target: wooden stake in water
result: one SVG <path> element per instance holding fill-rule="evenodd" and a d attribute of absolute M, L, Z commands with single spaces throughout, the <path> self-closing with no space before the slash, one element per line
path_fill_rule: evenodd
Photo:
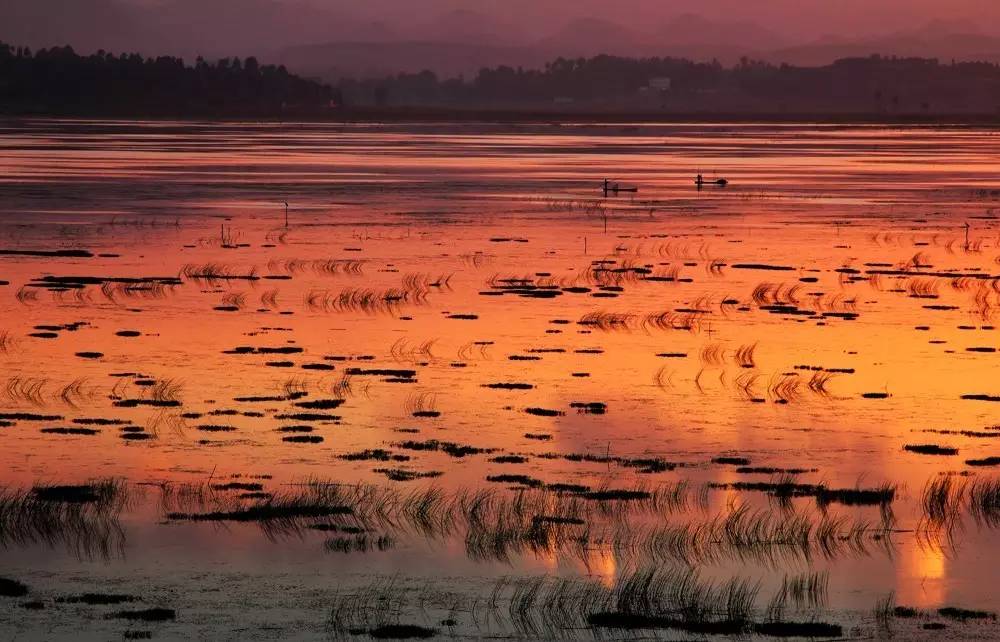
<path fill-rule="evenodd" d="M 289 206 L 287 202 L 284 202 L 285 212 L 285 228 L 289 228 Z"/>
<path fill-rule="evenodd" d="M 968 250 L 970 246 L 969 237 L 970 224 L 967 222 L 964 224 L 965 228 L 965 249 Z"/>

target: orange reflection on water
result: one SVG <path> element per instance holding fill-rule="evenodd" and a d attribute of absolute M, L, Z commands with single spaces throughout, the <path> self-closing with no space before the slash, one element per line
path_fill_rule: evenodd
<path fill-rule="evenodd" d="M 917 608 L 932 609 L 945 605 L 947 595 L 948 567 L 949 560 L 943 547 L 926 545 L 922 546 L 914 543 L 906 546 L 898 561 L 895 591 L 896 603 Z"/>

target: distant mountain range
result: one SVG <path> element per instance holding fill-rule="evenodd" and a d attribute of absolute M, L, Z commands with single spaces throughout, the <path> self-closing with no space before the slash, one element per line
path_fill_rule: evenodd
<path fill-rule="evenodd" d="M 369 76 L 429 69 L 443 76 L 472 75 L 480 68 L 500 65 L 538 67 L 558 57 L 586 57 L 603 54 L 637 57 L 671 56 L 703 60 L 717 59 L 724 64 L 733 64 L 743 57 L 775 63 L 802 65 L 825 65 L 839 58 L 875 55 L 1000 62 L 1000 38 L 973 32 L 947 31 L 964 25 L 930 25 L 919 30 L 858 39 L 827 37 L 809 43 L 796 43 L 755 23 L 718 21 L 687 13 L 650 30 L 638 30 L 605 20 L 590 18 L 575 19 L 551 34 L 527 43 L 511 43 L 505 40 L 486 18 L 456 17 L 448 29 L 427 25 L 424 38 L 402 35 L 396 40 L 365 41 L 361 39 L 282 48 L 277 59 L 299 73 L 333 79 L 346 75 Z M 449 24 L 448 18 L 438 24 Z"/>
<path fill-rule="evenodd" d="M 369 0 L 365 4 L 329 0 L 321 6 L 308 0 L 4 0 L 0 2 L 0 40 L 30 46 L 69 44 L 84 53 L 99 49 L 210 58 L 254 55 L 263 61 L 283 63 L 295 72 L 332 81 L 344 76 L 368 76 L 429 69 L 441 76 L 472 75 L 481 67 L 501 65 L 539 67 L 556 58 L 591 56 L 602 53 L 636 57 L 669 56 L 734 63 L 743 57 L 802 65 L 823 65 L 837 58 L 875 54 L 1000 62 L 1000 37 L 983 34 L 977 25 L 966 21 L 936 21 L 917 29 L 860 38 L 830 36 L 803 42 L 755 21 L 708 17 L 687 13 L 668 19 L 611 18 L 569 18 L 541 23 L 519 13 L 525 2 L 512 2 L 506 16 L 470 9 L 430 12 L 415 4 L 403 15 L 390 0 Z"/>

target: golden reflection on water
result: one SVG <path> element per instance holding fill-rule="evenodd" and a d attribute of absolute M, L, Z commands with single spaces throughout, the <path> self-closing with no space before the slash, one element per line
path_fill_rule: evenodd
<path fill-rule="evenodd" d="M 948 559 L 945 548 L 938 546 L 927 546 L 911 545 L 906 547 L 897 567 L 897 581 L 895 590 L 897 603 L 915 607 L 932 609 L 947 604 Z"/>
<path fill-rule="evenodd" d="M 544 481 L 618 487 L 690 480 L 694 486 L 770 480 L 710 462 L 719 455 L 748 457 L 754 466 L 806 468 L 799 481 L 845 488 L 898 484 L 894 509 L 902 532 L 917 524 L 921 488 L 939 473 L 964 469 L 964 459 L 996 455 L 989 440 L 961 433 L 997 424 L 995 404 L 960 398 L 968 393 L 996 395 L 996 292 L 977 287 L 997 282 L 997 193 L 979 191 L 1000 173 L 997 138 L 961 129 L 643 126 L 635 133 L 588 125 L 562 132 L 543 127 L 475 132 L 444 124 L 413 132 L 377 127 L 207 127 L 192 133 L 181 125 L 61 124 L 35 123 L 0 141 L 0 248 L 84 247 L 102 255 L 87 259 L 0 256 L 5 313 L 0 324 L 18 343 L 2 357 L 5 379 L 46 378 L 46 405 L 69 419 L 109 415 L 154 433 L 164 416 L 150 408 L 113 406 L 109 397 L 145 395 L 137 379 L 176 380 L 185 411 L 202 416 L 168 423 L 148 442 L 125 443 L 113 427 L 91 437 L 56 437 L 24 424 L 2 429 L 2 482 L 25 487 L 41 479 L 75 482 L 113 475 L 136 481 L 190 481 L 254 474 L 270 474 L 269 489 L 310 478 L 386 484 L 385 464 L 341 457 L 370 448 L 400 451 L 404 439 L 450 441 L 528 457 L 514 469 L 480 454 L 459 459 L 439 451 L 407 451 L 410 471 L 443 473 L 432 481 L 445 488 L 496 487 L 486 476 L 515 472 Z M 837 604 L 860 608 L 893 589 L 900 604 L 931 608 L 957 596 L 968 602 L 985 599 L 957 577 L 945 550 L 916 547 L 910 534 L 892 534 L 902 544 L 892 572 L 855 573 L 833 592 Z M 337 414 L 343 419 L 315 426 L 324 441 L 310 446 L 281 439 L 280 401 L 254 408 L 263 416 L 211 412 L 250 409 L 235 398 L 277 395 L 289 381 L 327 399 L 351 366 L 417 370 L 415 383 L 358 375 Z M 99 286 L 61 292 L 38 286 L 44 276 L 175 277 L 188 265 L 223 264 L 234 273 L 279 278 L 187 280 L 160 295 L 104 296 Z M 537 573 L 592 575 L 609 587 L 625 566 L 607 547 L 593 546 L 572 565 L 551 545 L 511 563 Z M 397 291 L 408 279 L 425 282 L 420 300 L 372 311 L 316 306 L 348 290 Z M 464 547 L 451 541 L 422 560 L 406 552 L 371 563 L 383 571 L 467 568 Z M 695 520 L 747 502 L 766 510 L 783 510 L 771 497 L 726 487 L 710 491 L 710 509 L 681 516 Z M 656 473 L 558 457 L 575 454 L 662 459 L 678 466 Z M 503 278 L 555 283 L 562 295 L 548 300 L 496 293 Z M 649 271 L 603 292 L 592 274 L 595 260 Z M 604 199 L 597 188 L 608 174 L 641 187 L 637 196 Z M 690 180 L 698 169 L 727 175 L 731 189 L 695 191 Z M 361 261 L 361 274 L 330 274 L 309 266 L 329 259 Z M 290 357 L 226 353 L 241 345 L 302 348 Z M 915 442 L 958 447 L 957 457 L 925 456 L 902 450 Z M 60 401 L 58 390 L 79 379 L 87 392 L 75 408 Z M 30 336 L 38 326 L 90 323 L 49 340 Z M 619 313 L 625 321 L 608 328 L 578 323 L 599 312 Z M 32 403 L 7 392 L 2 412 L 32 410 Z M 207 528 L 185 532 L 192 540 L 219 546 L 219 534 Z M 573 402 L 606 402 L 608 414 L 577 413 Z M 836 514 L 878 519 L 874 510 L 835 505 Z M 496 382 L 530 382 L 528 392 L 484 389 Z M 419 401 L 431 400 L 439 418 L 412 415 Z M 731 566 L 720 570 L 776 575 L 776 569 Z M 198 426 L 225 422 L 235 430 L 219 436 Z M 755 344 L 753 363 L 738 364 L 736 353 Z M 989 532 L 976 551 L 996 561 Z M 527 407 L 559 410 L 560 416 L 528 415 Z M 828 565 L 864 570 L 864 562 L 837 560 Z M 291 227 L 283 228 L 283 201 L 291 202 Z M 966 221 L 972 221 L 972 246 L 963 244 Z M 117 388 L 115 373 L 139 373 Z M 115 333 L 130 328 L 143 334 L 129 340 Z M 83 350 L 103 353 L 96 361 L 76 356 Z M 227 226 L 237 242 L 221 246 Z"/>

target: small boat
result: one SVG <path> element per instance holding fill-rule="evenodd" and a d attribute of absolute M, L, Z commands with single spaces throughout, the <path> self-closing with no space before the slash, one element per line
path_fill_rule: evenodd
<path fill-rule="evenodd" d="M 715 185 L 720 187 L 724 187 L 728 185 L 728 180 L 724 178 L 720 178 L 713 180 L 705 180 L 701 174 L 696 176 L 695 185 L 700 188 L 706 185 Z"/>
<path fill-rule="evenodd" d="M 604 180 L 603 188 L 604 194 L 613 193 L 627 192 L 638 193 L 638 187 L 634 186 L 629 187 L 623 186 L 618 183 L 612 183 L 607 179 Z"/>

